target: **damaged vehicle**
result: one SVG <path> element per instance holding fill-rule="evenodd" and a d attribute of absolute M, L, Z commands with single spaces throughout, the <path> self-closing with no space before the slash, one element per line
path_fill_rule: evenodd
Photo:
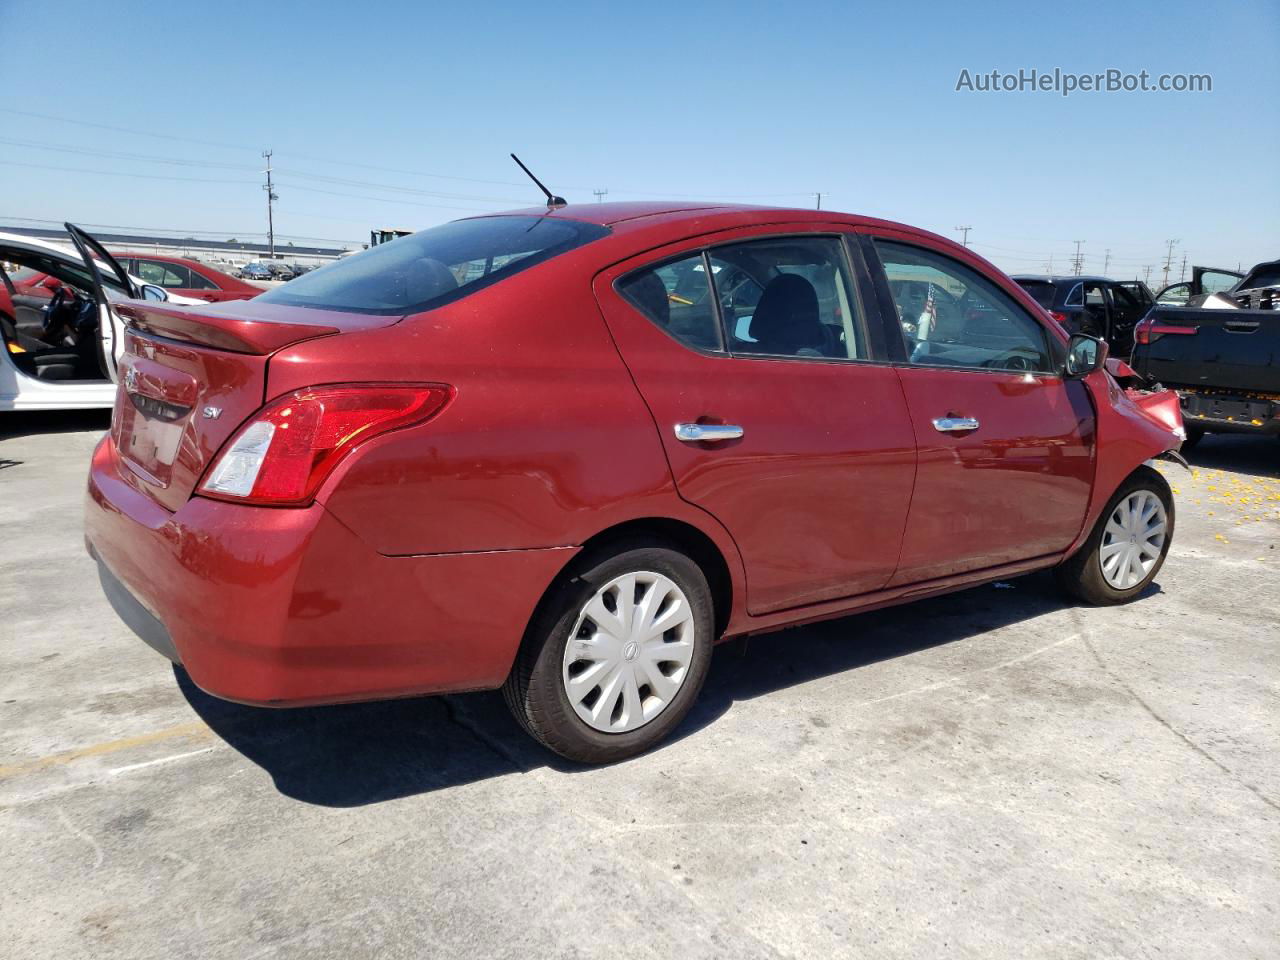
<path fill-rule="evenodd" d="M 1242 433 L 1280 437 L 1280 260 L 1258 264 L 1230 286 L 1218 291 L 1206 290 L 1200 268 L 1196 268 L 1194 285 L 1183 306 L 1169 306 L 1161 300 L 1136 329 L 1131 366 L 1140 376 L 1178 392 L 1186 427 L 1188 449 L 1200 441 L 1205 433 Z"/>
<path fill-rule="evenodd" d="M 1174 497 L 1152 459 L 1175 456 L 1183 430 L 1174 393 L 1128 388 L 1109 371 L 1104 341 L 1063 332 L 1018 285 L 967 247 L 911 226 L 825 211 L 666 203 L 564 205 L 549 197 L 548 208 L 481 216 L 427 229 L 346 258 L 248 301 L 197 308 L 131 302 L 112 428 L 94 452 L 85 504 L 86 541 L 108 599 L 133 630 L 212 695 L 243 703 L 281 707 L 501 688 L 518 722 L 548 748 L 579 762 L 618 761 L 663 741 L 689 712 L 708 672 L 714 643 L 1052 569 L 1068 595 L 1098 605 L 1136 600 L 1158 575 L 1174 534 Z"/>
<path fill-rule="evenodd" d="M 31 237 L 0 232 L 0 411 L 109 408 L 114 404 L 116 365 L 124 349 L 124 325 L 116 307 L 125 300 L 142 298 L 160 302 L 195 304 L 201 301 L 178 297 L 128 274 L 89 234 L 67 224 L 77 252 Z"/>

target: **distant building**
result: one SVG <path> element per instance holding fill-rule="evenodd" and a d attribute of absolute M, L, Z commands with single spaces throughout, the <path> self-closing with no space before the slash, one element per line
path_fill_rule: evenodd
<path fill-rule="evenodd" d="M 193 259 L 216 266 L 220 262 L 239 266 L 252 261 L 269 259 L 269 246 L 264 243 L 241 242 L 233 238 L 223 241 L 110 233 L 93 231 L 93 235 L 110 252 L 130 251 L 147 252 Z M 315 266 L 331 261 L 362 246 L 353 244 L 351 248 L 306 246 L 276 243 L 276 260 Z M 0 231 L 32 237 L 56 243 L 70 243 L 66 233 L 60 229 L 0 225 Z"/>

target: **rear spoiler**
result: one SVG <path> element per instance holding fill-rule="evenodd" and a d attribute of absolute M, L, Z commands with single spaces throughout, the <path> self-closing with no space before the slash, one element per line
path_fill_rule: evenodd
<path fill-rule="evenodd" d="M 199 312 L 183 307 L 154 305 L 139 302 L 115 303 L 115 310 L 131 328 L 169 339 L 245 354 L 266 355 L 296 342 L 341 333 L 340 327 L 313 323 L 255 319 Z"/>

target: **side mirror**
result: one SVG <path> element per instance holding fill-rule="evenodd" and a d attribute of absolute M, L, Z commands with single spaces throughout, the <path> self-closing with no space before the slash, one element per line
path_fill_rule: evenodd
<path fill-rule="evenodd" d="M 168 300 L 168 295 L 164 288 L 153 284 L 143 284 L 141 288 L 142 299 L 152 301 L 164 302 Z"/>
<path fill-rule="evenodd" d="M 1070 338 L 1064 372 L 1065 377 L 1069 379 L 1082 378 L 1104 366 L 1108 351 L 1106 343 L 1098 338 L 1081 333 L 1076 333 Z"/>

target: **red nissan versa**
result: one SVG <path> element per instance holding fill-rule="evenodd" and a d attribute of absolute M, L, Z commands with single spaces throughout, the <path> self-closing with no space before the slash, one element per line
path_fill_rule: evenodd
<path fill-rule="evenodd" d="M 915 599 L 1052 566 L 1069 593 L 1095 604 L 1134 599 L 1155 577 L 1169 548 L 1175 514 L 1169 486 L 1147 461 L 1176 454 L 1183 431 L 1174 394 L 1125 389 L 1106 368 L 1099 340 L 1066 336 L 1017 285 L 967 248 L 904 225 L 822 211 L 660 204 L 594 204 L 471 218 L 391 241 L 249 301 L 188 308 L 139 302 L 125 307 L 130 325 L 111 431 L 94 453 L 86 507 L 87 540 L 108 595 L 127 623 L 213 695 L 250 704 L 290 706 L 502 687 L 519 722 L 550 749 L 583 762 L 614 761 L 650 747 L 673 731 L 700 692 L 715 641 Z"/>

